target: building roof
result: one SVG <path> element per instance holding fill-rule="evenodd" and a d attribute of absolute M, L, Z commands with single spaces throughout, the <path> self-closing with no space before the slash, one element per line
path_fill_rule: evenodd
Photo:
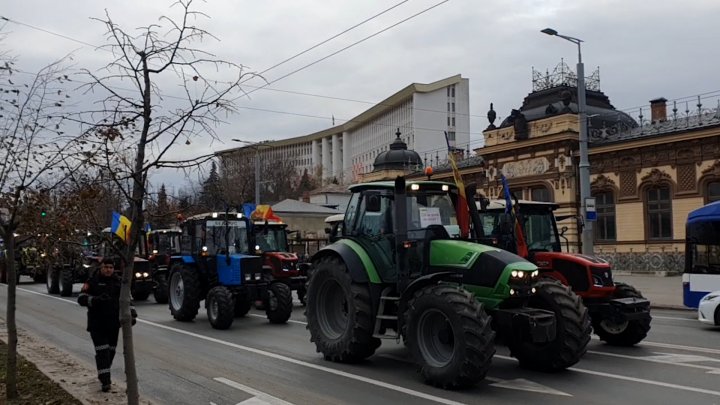
<path fill-rule="evenodd" d="M 287 199 L 277 203 L 272 206 L 272 210 L 277 213 L 291 213 L 320 214 L 329 215 L 341 213 L 341 211 L 314 204 L 308 203 L 301 201 L 291 199 Z"/>
<path fill-rule="evenodd" d="M 347 185 L 335 184 L 330 184 L 313 190 L 309 193 L 310 195 L 331 194 L 349 194 Z"/>
<path fill-rule="evenodd" d="M 374 172 L 385 170 L 393 170 L 409 168 L 421 168 L 423 164 L 422 160 L 416 151 L 407 149 L 407 145 L 400 137 L 401 134 L 399 130 L 396 133 L 396 139 L 390 144 L 389 149 L 378 154 L 374 161 Z"/>

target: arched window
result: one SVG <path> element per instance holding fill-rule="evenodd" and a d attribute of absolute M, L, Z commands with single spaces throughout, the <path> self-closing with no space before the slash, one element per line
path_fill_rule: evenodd
<path fill-rule="evenodd" d="M 713 181 L 708 183 L 707 182 L 706 193 L 706 202 L 708 203 L 720 200 L 720 181 Z"/>
<path fill-rule="evenodd" d="M 646 212 L 648 239 L 672 239 L 672 206 L 671 191 L 669 185 L 659 185 L 650 187 L 646 191 Z"/>
<path fill-rule="evenodd" d="M 616 241 L 616 227 L 615 204 L 614 196 L 612 191 L 604 191 L 593 194 L 596 200 L 596 208 L 597 218 L 594 229 L 595 238 L 600 241 Z"/>

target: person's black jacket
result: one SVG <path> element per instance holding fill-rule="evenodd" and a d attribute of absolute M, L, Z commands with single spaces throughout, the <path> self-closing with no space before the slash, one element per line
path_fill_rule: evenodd
<path fill-rule="evenodd" d="M 98 271 L 92 275 L 84 285 L 78 298 L 78 303 L 82 306 L 88 307 L 88 315 L 87 331 L 109 330 L 120 327 L 119 314 L 119 301 L 121 285 L 121 279 L 115 275 L 108 277 L 102 277 Z M 135 313 L 135 309 L 131 305 L 131 312 L 134 319 Z"/>

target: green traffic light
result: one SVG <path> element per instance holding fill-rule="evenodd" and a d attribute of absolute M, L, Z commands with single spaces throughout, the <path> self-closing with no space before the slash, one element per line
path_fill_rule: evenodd
<path fill-rule="evenodd" d="M 44 211 L 41 212 L 41 217 L 46 217 L 47 215 L 48 214 Z"/>

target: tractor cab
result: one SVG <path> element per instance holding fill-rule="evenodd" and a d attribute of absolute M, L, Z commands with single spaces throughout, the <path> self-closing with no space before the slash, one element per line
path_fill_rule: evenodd
<path fill-rule="evenodd" d="M 179 254 L 180 250 L 180 238 L 182 231 L 178 228 L 170 228 L 168 229 L 158 229 L 149 231 L 145 236 L 146 238 L 146 254 L 149 260 L 156 265 L 168 265 L 171 256 Z"/>

